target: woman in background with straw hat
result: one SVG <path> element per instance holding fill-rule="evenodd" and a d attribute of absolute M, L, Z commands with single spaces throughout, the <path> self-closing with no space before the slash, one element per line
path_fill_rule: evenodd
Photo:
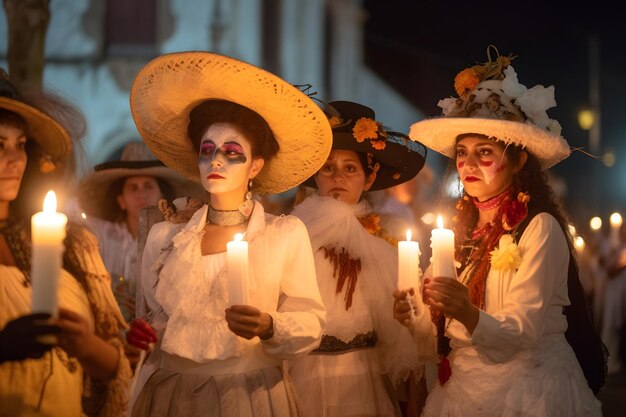
<path fill-rule="evenodd" d="M 111 274 L 113 289 L 117 301 L 126 320 L 130 322 L 135 316 L 136 285 L 139 268 L 137 261 L 139 218 L 141 209 L 150 206 L 156 206 L 161 199 L 172 200 L 176 197 L 201 197 L 202 189 L 199 185 L 181 176 L 156 159 L 143 142 L 132 142 L 125 145 L 119 160 L 108 161 L 94 167 L 94 171 L 83 178 L 79 186 L 78 198 L 82 212 L 86 214 L 84 223 L 98 238 L 100 251 L 106 267 Z"/>
<path fill-rule="evenodd" d="M 70 222 L 67 226 L 62 269 L 59 276 L 58 315 L 50 319 L 50 313 L 32 313 L 31 303 L 32 291 L 30 278 L 31 262 L 31 215 L 40 209 L 46 189 L 74 179 L 74 143 L 79 137 L 77 126 L 85 126 L 81 116 L 75 109 L 56 97 L 40 93 L 19 94 L 4 71 L 0 70 L 0 398 L 0 416 L 44 415 L 49 416 L 120 416 L 127 406 L 127 385 L 131 370 L 123 351 L 121 333 L 126 326 L 111 291 L 109 277 L 99 255 L 97 239 L 85 229 Z"/>
<path fill-rule="evenodd" d="M 546 110 L 555 105 L 553 87 L 536 86 L 528 89 L 518 82 L 509 56 L 498 56 L 496 60 L 468 68 L 457 75 L 454 86 L 460 97 L 441 100 L 444 117 L 417 122 L 411 127 L 410 136 L 453 160 L 463 191 L 454 221 L 456 261 L 460 264 L 458 277 L 432 276 L 432 269 L 424 273 L 423 296 L 415 297 L 414 319 L 404 290 L 395 292 L 394 317 L 409 327 L 421 349 L 436 350 L 439 357 L 438 379 L 427 399 L 423 416 L 601 416 L 601 406 L 594 396 L 604 383 L 606 360 L 603 345 L 594 329 L 587 310 L 565 215 L 548 184 L 544 171 L 570 155 L 570 148 L 560 134 L 560 125 L 547 117 Z"/>
<path fill-rule="evenodd" d="M 210 196 L 209 204 L 193 208 L 182 223 L 168 221 L 152 226 L 143 256 L 141 286 L 147 307 L 145 321 L 137 320 L 128 336 L 129 343 L 145 348 L 151 343 L 157 342 L 140 373 L 133 416 L 150 416 L 158 411 L 167 416 L 293 416 L 297 414 L 288 383 L 283 377 L 281 361 L 307 353 L 319 345 L 325 314 L 317 286 L 311 249 L 305 226 L 294 216 L 278 217 L 264 213 L 262 205 L 252 199 L 252 193 L 278 193 L 296 186 L 318 170 L 329 153 L 332 139 L 329 125 L 321 109 L 304 94 L 275 75 L 233 58 L 205 52 L 182 52 L 160 56 L 144 67 L 137 77 L 131 91 L 131 110 L 139 132 L 156 156 L 168 166 L 189 178 L 201 183 Z M 236 277 L 228 269 L 226 245 L 238 233 L 244 233 L 249 246 L 249 275 L 240 302 L 230 283 Z"/>

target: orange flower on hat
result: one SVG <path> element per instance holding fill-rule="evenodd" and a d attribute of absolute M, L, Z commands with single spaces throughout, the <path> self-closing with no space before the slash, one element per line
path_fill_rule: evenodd
<path fill-rule="evenodd" d="M 357 141 L 357 142 L 361 143 L 366 139 L 378 139 L 378 133 L 379 125 L 374 119 L 368 118 L 363 117 L 358 119 L 353 129 L 353 135 Z"/>
<path fill-rule="evenodd" d="M 342 123 L 341 119 L 337 116 L 333 116 L 328 119 L 331 128 L 333 128 L 342 124 Z"/>
<path fill-rule="evenodd" d="M 478 72 L 473 68 L 466 68 L 457 74 L 454 81 L 454 86 L 455 90 L 459 96 L 462 96 L 465 92 L 473 90 L 480 82 L 480 78 Z"/>
<path fill-rule="evenodd" d="M 382 140 L 371 140 L 371 144 L 372 148 L 377 150 L 381 150 L 385 149 L 386 145 L 386 143 Z"/>

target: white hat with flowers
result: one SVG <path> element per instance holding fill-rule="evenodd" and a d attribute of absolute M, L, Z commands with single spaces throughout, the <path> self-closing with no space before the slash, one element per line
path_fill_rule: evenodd
<path fill-rule="evenodd" d="M 538 160 L 543 170 L 548 169 L 569 156 L 571 152 L 569 145 L 561 135 L 561 127 L 558 121 L 549 118 L 546 111 L 556 105 L 553 86 L 546 87 L 539 85 L 529 88 L 519 83 L 516 72 L 510 64 L 514 56 L 500 56 L 494 46 L 490 46 L 487 51 L 488 62 L 463 69 L 455 78 L 455 89 L 459 97 L 446 98 L 439 101 L 438 105 L 442 110 L 442 116 L 416 122 L 411 126 L 409 137 L 450 158 L 454 158 L 456 140 L 459 135 L 470 133 L 484 135 L 504 142 L 521 146 Z M 491 59 L 491 48 L 497 55 L 496 60 Z"/>

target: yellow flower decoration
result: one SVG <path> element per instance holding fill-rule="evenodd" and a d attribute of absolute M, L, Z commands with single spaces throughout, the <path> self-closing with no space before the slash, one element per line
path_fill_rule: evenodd
<path fill-rule="evenodd" d="M 457 74 L 454 81 L 454 86 L 455 90 L 460 97 L 465 93 L 474 89 L 480 82 L 480 78 L 478 72 L 473 68 L 466 68 Z"/>
<path fill-rule="evenodd" d="M 501 271 L 513 270 L 517 270 L 521 264 L 521 254 L 519 248 L 515 242 L 512 235 L 508 234 L 504 234 L 500 238 L 498 246 L 490 253 L 491 257 L 491 265 L 493 269 Z"/>
<path fill-rule="evenodd" d="M 358 218 L 359 221 L 366 230 L 371 234 L 375 235 L 381 230 L 380 221 L 380 216 L 377 214 L 371 213 L 364 216 Z"/>
<path fill-rule="evenodd" d="M 379 125 L 374 119 L 368 118 L 363 117 L 358 119 L 353 129 L 353 135 L 357 141 L 357 142 L 361 143 L 366 139 L 378 139 L 378 133 Z"/>

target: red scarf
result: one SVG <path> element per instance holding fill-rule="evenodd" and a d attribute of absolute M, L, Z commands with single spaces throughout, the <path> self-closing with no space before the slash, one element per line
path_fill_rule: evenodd
<path fill-rule="evenodd" d="M 466 284 L 469 290 L 469 296 L 472 304 L 480 309 L 484 309 L 486 284 L 486 280 L 491 266 L 491 259 L 490 255 L 504 233 L 511 231 L 525 219 L 528 213 L 527 204 L 530 199 L 527 193 L 515 193 L 512 187 L 489 200 L 482 202 L 465 197 L 457 203 L 457 209 L 461 212 L 468 209 L 472 204 L 479 210 L 491 210 L 499 206 L 492 223 L 488 223 L 480 228 L 474 227 L 471 233 L 465 233 L 466 225 L 458 223 L 454 225 L 455 234 L 458 238 L 456 244 L 455 257 L 463 265 L 462 269 L 471 268 L 466 275 Z M 447 357 L 451 350 L 449 343 L 450 339 L 444 335 L 447 328 L 444 315 L 431 309 L 431 317 L 437 328 L 438 352 L 440 358 L 438 375 L 440 384 L 444 386 L 451 374 L 451 368 Z"/>

